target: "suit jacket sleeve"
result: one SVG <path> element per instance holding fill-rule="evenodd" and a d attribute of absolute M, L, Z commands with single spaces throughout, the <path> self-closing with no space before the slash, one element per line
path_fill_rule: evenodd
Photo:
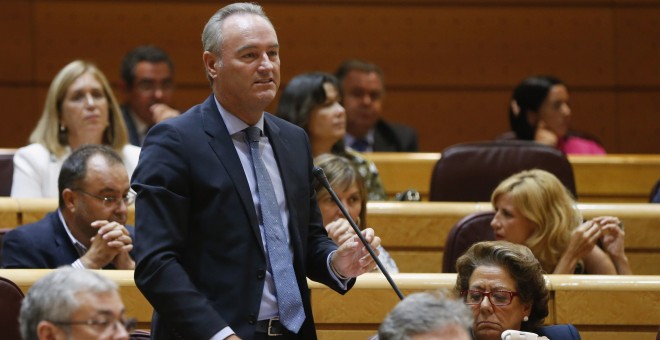
<path fill-rule="evenodd" d="M 168 125 L 161 124 L 155 127 L 154 138 L 148 139 L 143 146 L 138 166 L 135 171 L 133 179 L 133 187 L 138 196 L 136 203 L 136 237 L 135 244 L 137 264 L 135 274 L 136 284 L 158 312 L 183 326 L 177 327 L 198 331 L 198 334 L 187 334 L 194 338 L 209 338 L 220 330 L 228 325 L 191 280 L 181 261 L 182 254 L 188 243 L 188 231 L 190 218 L 189 201 L 189 172 L 185 146 L 178 131 Z M 204 320 L 205 328 L 197 328 L 199 320 Z"/>
<path fill-rule="evenodd" d="M 2 258 L 2 268 L 49 268 L 43 257 L 37 255 L 41 252 L 34 246 L 34 240 L 31 241 L 29 235 L 20 227 L 9 232 L 3 237 Z"/>
<path fill-rule="evenodd" d="M 11 197 L 26 198 L 33 198 L 44 197 L 42 189 L 45 186 L 43 182 L 49 179 L 44 177 L 44 172 L 48 165 L 48 151 L 40 145 L 33 145 L 18 149 L 13 158 L 14 168 L 11 193 Z"/>

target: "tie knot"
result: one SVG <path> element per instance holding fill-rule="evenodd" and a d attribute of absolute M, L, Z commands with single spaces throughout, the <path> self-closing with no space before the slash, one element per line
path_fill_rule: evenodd
<path fill-rule="evenodd" d="M 255 126 L 251 126 L 246 129 L 245 129 L 248 140 L 248 142 L 258 142 L 261 136 L 261 130 L 257 127 Z"/>

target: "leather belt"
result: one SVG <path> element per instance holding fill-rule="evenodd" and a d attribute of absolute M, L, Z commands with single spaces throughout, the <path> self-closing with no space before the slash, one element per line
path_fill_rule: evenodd
<path fill-rule="evenodd" d="M 261 333 L 265 333 L 269 336 L 281 336 L 287 334 L 288 330 L 282 325 L 278 318 L 271 319 L 265 320 L 260 320 L 256 322 L 255 327 L 255 331 Z"/>

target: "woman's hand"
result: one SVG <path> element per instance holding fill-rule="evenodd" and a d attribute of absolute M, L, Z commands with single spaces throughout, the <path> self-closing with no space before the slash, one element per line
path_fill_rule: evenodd
<path fill-rule="evenodd" d="M 592 220 L 583 223 L 574 230 L 569 241 L 568 246 L 562 255 L 553 273 L 556 274 L 572 274 L 574 273 L 577 262 L 590 254 L 602 234 L 601 228 L 599 224 Z"/>
<path fill-rule="evenodd" d="M 328 233 L 329 237 L 339 246 L 340 246 L 353 237 L 355 233 L 348 221 L 344 218 L 340 218 L 327 224 L 325 228 Z"/>
<path fill-rule="evenodd" d="M 609 256 L 612 260 L 617 270 L 617 274 L 632 274 L 628 264 L 628 260 L 625 254 L 625 233 L 621 226 L 621 222 L 617 217 L 607 216 L 593 218 L 593 221 L 601 227 L 602 235 L 600 239 L 602 248 Z"/>
<path fill-rule="evenodd" d="M 601 226 L 593 220 L 591 220 L 583 223 L 575 229 L 571 236 L 568 247 L 566 252 L 569 252 L 578 259 L 585 257 L 591 251 L 602 234 Z"/>
<path fill-rule="evenodd" d="M 548 125 L 542 120 L 540 120 L 536 128 L 535 137 L 535 141 L 538 143 L 556 147 L 558 143 L 558 139 L 557 135 L 546 127 Z"/>

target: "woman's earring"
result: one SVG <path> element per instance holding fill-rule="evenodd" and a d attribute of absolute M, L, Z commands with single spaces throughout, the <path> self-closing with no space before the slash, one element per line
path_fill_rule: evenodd
<path fill-rule="evenodd" d="M 524 316 L 523 321 L 523 322 L 527 322 L 529 319 L 529 317 L 528 316 Z"/>

